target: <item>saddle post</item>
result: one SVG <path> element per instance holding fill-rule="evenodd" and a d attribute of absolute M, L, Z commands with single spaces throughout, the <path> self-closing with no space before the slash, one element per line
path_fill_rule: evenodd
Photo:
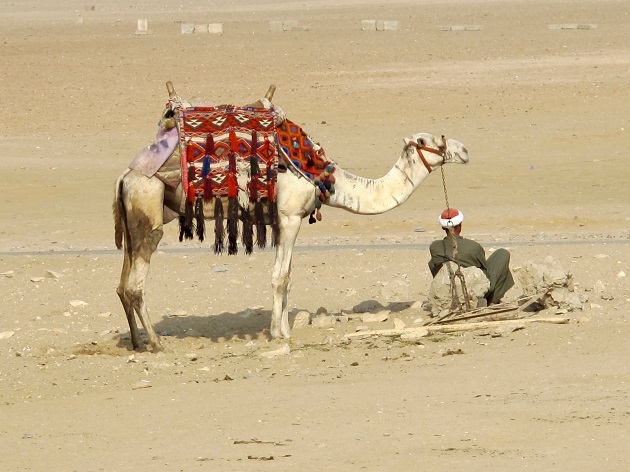
<path fill-rule="evenodd" d="M 265 98 L 271 102 L 273 98 L 274 92 L 275 94 L 276 86 L 273 84 L 271 84 L 268 90 L 265 95 Z"/>

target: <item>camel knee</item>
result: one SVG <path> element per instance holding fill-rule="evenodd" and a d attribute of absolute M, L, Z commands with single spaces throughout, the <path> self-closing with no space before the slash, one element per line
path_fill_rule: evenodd
<path fill-rule="evenodd" d="M 289 287 L 290 283 L 290 277 L 287 273 L 283 275 L 273 276 L 272 279 L 272 287 L 276 288 L 280 288 L 284 290 L 285 290 Z"/>

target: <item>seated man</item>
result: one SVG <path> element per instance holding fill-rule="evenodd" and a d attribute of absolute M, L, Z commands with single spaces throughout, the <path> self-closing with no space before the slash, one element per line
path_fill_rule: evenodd
<path fill-rule="evenodd" d="M 461 267 L 477 267 L 485 273 L 490 283 L 490 288 L 485 297 L 488 305 L 500 303 L 503 296 L 515 284 L 509 268 L 510 253 L 503 248 L 498 249 L 486 260 L 484 249 L 480 244 L 472 240 L 461 237 L 461 230 L 464 217 L 462 212 L 453 208 L 446 208 L 439 217 L 439 222 L 446 233 L 446 237 L 431 243 L 430 248 L 431 259 L 428 264 L 434 278 L 444 263 L 448 261 L 459 262 Z M 453 260 L 453 241 L 448 233 L 452 230 L 457 242 L 458 256 L 458 261 Z"/>

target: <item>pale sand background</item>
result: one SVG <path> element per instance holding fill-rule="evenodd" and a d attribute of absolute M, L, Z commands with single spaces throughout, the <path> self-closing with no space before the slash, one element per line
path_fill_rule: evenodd
<path fill-rule="evenodd" d="M 0 5 L 0 83 L 3 105 L 0 134 L 0 209 L 0 274 L 1 294 L 0 333 L 14 332 L 0 342 L 0 469 L 37 471 L 210 470 L 447 470 L 628 471 L 630 411 L 629 289 L 620 272 L 630 273 L 627 150 L 629 146 L 630 8 L 627 1 L 404 1 L 388 4 L 367 1 L 223 2 L 1 0 Z M 578 292 L 589 299 L 568 325 L 534 325 L 500 338 L 481 332 L 429 338 L 418 346 L 380 339 L 342 345 L 342 335 L 355 330 L 358 323 L 295 330 L 290 356 L 268 360 L 257 354 L 283 345 L 265 341 L 269 321 L 271 252 L 215 258 L 208 243 L 177 243 L 176 226 L 169 227 L 153 264 L 147 291 L 152 316 L 170 352 L 158 355 L 129 352 L 128 327 L 115 293 L 122 255 L 114 250 L 111 205 L 114 181 L 139 149 L 151 142 L 166 95 L 165 81 L 172 80 L 180 96 L 193 101 L 242 104 L 262 96 L 272 82 L 278 86 L 274 101 L 299 123 L 346 169 L 371 178 L 384 174 L 401 152 L 402 138 L 423 130 L 461 140 L 470 152 L 470 165 L 445 167 L 450 203 L 466 213 L 465 233 L 490 247 L 507 246 L 515 267 L 550 254 L 574 274 Z M 440 235 L 434 219 L 445 204 L 441 176 L 436 172 L 401 208 L 380 216 L 361 217 L 325 208 L 323 222 L 302 228 L 295 257 L 291 309 L 339 311 L 370 299 L 397 310 L 403 302 L 425 301 L 430 279 L 426 266 L 428 242 Z M 180 23 L 224 23 L 224 35 L 180 35 Z M 361 32 L 361 19 L 399 20 L 399 32 Z M 309 31 L 270 33 L 268 21 L 295 19 Z M 409 324 L 427 314 L 418 308 L 398 311 L 379 327 L 391 327 L 395 316 Z M 590 30 L 549 30 L 548 24 L 597 24 Z M 481 31 L 443 32 L 441 25 L 481 25 Z M 134 35 L 138 18 L 148 19 L 150 35 Z M 61 277 L 36 281 L 49 270 Z M 71 300 L 84 300 L 88 306 L 71 307 Z M 605 287 L 602 293 L 592 290 L 599 280 Z M 151 388 L 133 389 L 147 379 Z M 442 356 L 460 348 L 464 355 Z"/>

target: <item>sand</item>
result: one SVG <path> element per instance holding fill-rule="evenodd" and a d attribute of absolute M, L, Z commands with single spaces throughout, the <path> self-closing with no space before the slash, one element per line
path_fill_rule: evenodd
<path fill-rule="evenodd" d="M 629 16 L 626 1 L 402 1 L 389 4 L 369 1 L 219 2 L 0 0 L 0 76 L 4 107 L 0 140 L 0 225 L 0 469 L 10 471 L 249 470 L 448 470 L 627 471 L 630 412 L 628 245 L 630 241 L 626 152 L 630 144 L 627 85 L 630 78 Z M 294 329 L 291 340 L 269 340 L 271 249 L 234 257 L 212 255 L 211 242 L 177 242 L 177 227 L 169 226 L 153 261 L 147 289 L 148 309 L 168 351 L 159 354 L 131 351 L 127 322 L 115 292 L 123 256 L 114 246 L 111 210 L 114 181 L 141 148 L 153 142 L 169 79 L 182 97 L 195 102 L 245 104 L 262 96 L 271 83 L 277 86 L 274 102 L 324 146 L 328 155 L 349 171 L 369 178 L 384 175 L 399 155 L 405 137 L 424 130 L 462 141 L 471 155 L 468 166 L 450 165 L 430 176 L 404 205 L 380 216 L 360 216 L 325 207 L 321 223 L 302 226 L 293 263 L 292 314 L 323 311 L 340 319 L 333 324 Z M 513 270 L 550 255 L 572 273 L 583 310 L 564 313 L 549 308 L 540 315 L 568 319 L 568 324 L 529 324 L 516 331 L 487 329 L 431 336 L 414 341 L 379 336 L 350 340 L 346 335 L 362 329 L 421 326 L 427 320 L 428 244 L 441 236 L 436 217 L 446 204 L 444 182 L 449 204 L 465 211 L 464 234 L 481 242 L 488 252 L 500 246 L 511 250 Z M 370 303 L 372 313 L 387 313 L 385 322 L 345 319 L 357 305 Z M 224 34 L 181 34 L 181 24 L 223 23 Z M 398 31 L 361 31 L 364 19 L 400 21 Z M 297 31 L 270 32 L 269 21 L 297 20 Z M 148 35 L 135 35 L 138 18 L 148 20 Z M 477 31 L 444 31 L 446 26 L 466 26 Z M 505 298 L 511 302 L 520 295 L 518 283 Z M 574 29 L 556 29 L 555 25 L 582 25 Z"/>

